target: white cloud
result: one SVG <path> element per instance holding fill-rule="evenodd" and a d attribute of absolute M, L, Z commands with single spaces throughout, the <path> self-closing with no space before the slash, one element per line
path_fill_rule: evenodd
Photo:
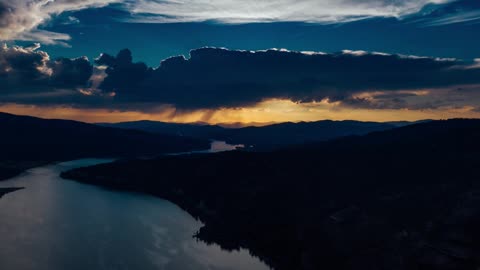
<path fill-rule="evenodd" d="M 124 5 L 133 15 L 133 21 L 158 23 L 181 22 L 217 21 L 227 23 L 269 22 L 284 21 L 296 21 L 322 23 L 339 23 L 374 17 L 400 17 L 415 13 L 428 4 L 436 4 L 450 2 L 450 0 L 260 0 L 141 0 L 127 0 Z"/>
<path fill-rule="evenodd" d="M 101 7 L 122 0 L 0 0 L 0 40 L 6 41 L 9 40 L 32 40 L 41 42 L 45 44 L 61 43 L 70 39 L 68 35 L 60 33 L 51 32 L 39 29 L 39 26 L 51 20 L 53 16 L 69 11 L 75 11 L 88 8 Z"/>
<path fill-rule="evenodd" d="M 432 20 L 428 20 L 422 23 L 422 25 L 427 26 L 439 26 L 460 23 L 479 23 L 480 17 L 480 10 L 470 10 L 472 11 L 456 12 L 458 13 L 448 14 L 446 15 Z"/>
<path fill-rule="evenodd" d="M 65 44 L 70 39 L 69 35 L 45 30 L 41 27 L 56 16 L 65 12 L 82 10 L 82 9 L 103 7 L 115 3 L 119 3 L 116 7 L 131 13 L 131 17 L 125 20 L 135 22 L 162 23 L 216 21 L 223 23 L 278 22 L 298 21 L 320 23 L 341 23 L 375 17 L 395 17 L 400 18 L 407 15 L 414 14 L 428 4 L 437 4 L 449 2 L 456 0 L 0 0 L 0 41 L 17 40 L 37 41 L 46 44 Z M 471 16 L 467 18 L 451 18 L 448 20 L 469 20 Z M 69 17 L 71 22 L 79 22 L 75 17 Z M 441 21 L 435 24 L 449 23 Z"/>

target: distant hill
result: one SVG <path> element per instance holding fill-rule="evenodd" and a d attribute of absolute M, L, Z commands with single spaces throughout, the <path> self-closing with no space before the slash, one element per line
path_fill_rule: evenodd
<path fill-rule="evenodd" d="M 143 131 L 119 129 L 105 127 L 73 121 L 63 120 L 49 120 L 26 116 L 19 116 L 0 112 L 0 179 L 13 176 L 23 169 L 45 162 L 91 157 L 127 157 L 152 156 L 167 153 L 206 149 L 209 147 L 209 142 L 205 140 L 186 137 L 148 133 Z"/>
<path fill-rule="evenodd" d="M 165 157 L 149 160 L 124 161 L 73 170 L 62 175 L 67 178 L 108 187 L 147 192 L 172 201 L 206 224 L 197 235 L 204 241 L 217 243 L 227 249 L 246 248 L 278 270 L 297 269 L 301 270 L 320 269 L 397 269 L 468 270 L 477 268 L 480 263 L 480 189 L 480 120 L 455 119 L 444 121 L 431 121 L 372 133 L 362 136 L 353 136 L 293 147 L 279 151 L 258 153 L 241 151 L 204 155 Z"/>
<path fill-rule="evenodd" d="M 219 123 L 216 125 L 226 128 L 237 128 L 250 127 L 254 126 L 257 127 L 261 127 L 276 124 L 280 123 L 279 122 L 275 122 L 271 121 L 273 122 L 244 122 L 246 123 L 240 122 L 235 122 Z"/>
<path fill-rule="evenodd" d="M 225 128 L 218 126 L 214 125 L 210 125 L 199 123 L 186 124 L 178 123 L 170 123 L 164 122 L 143 120 L 143 121 L 124 122 L 116 123 L 98 123 L 97 125 L 108 127 L 128 129 L 133 129 L 145 131 L 153 133 L 157 133 L 173 135 L 178 136 L 183 136 L 199 138 L 205 138 L 209 139 L 217 137 L 225 131 Z"/>
<path fill-rule="evenodd" d="M 279 148 L 289 145 L 293 145 L 321 141 L 325 141 L 340 137 L 355 135 L 363 135 L 372 132 L 395 128 L 397 126 L 386 123 L 365 122 L 353 121 L 336 121 L 324 120 L 326 121 L 292 123 L 292 122 L 283 123 L 270 125 L 262 127 L 248 127 L 237 129 L 230 129 L 225 131 L 222 135 L 222 139 L 234 144 L 242 144 L 252 146 L 257 149 L 264 150 Z"/>
<path fill-rule="evenodd" d="M 127 122 L 110 124 L 106 123 L 98 124 L 104 126 L 131 129 L 143 130 L 144 131 L 208 139 L 223 140 L 233 144 L 243 144 L 248 147 L 252 146 L 256 150 L 270 150 L 291 145 L 320 141 L 324 141 L 344 136 L 359 135 L 363 135 L 371 132 L 384 130 L 406 125 L 411 124 L 410 122 L 400 122 L 384 123 L 352 121 L 334 121 L 326 120 L 324 121 L 295 123 L 291 122 L 270 125 L 259 127 L 229 128 L 225 128 L 215 125 L 182 124 L 148 121 Z"/>

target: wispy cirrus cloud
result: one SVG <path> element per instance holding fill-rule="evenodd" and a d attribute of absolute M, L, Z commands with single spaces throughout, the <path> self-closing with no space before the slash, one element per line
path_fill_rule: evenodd
<path fill-rule="evenodd" d="M 453 0 L 326 0 L 270 0 L 264 1 L 248 0 L 128 0 L 123 5 L 134 15 L 129 21 L 158 23 L 215 21 L 223 23 L 279 22 L 287 22 L 291 21 L 321 23 L 340 23 L 375 17 L 400 17 L 418 12 L 425 6 L 429 4 L 438 4 L 450 2 Z"/>
<path fill-rule="evenodd" d="M 56 16 L 65 12 L 82 10 L 88 8 L 96 8 L 105 6 L 115 2 L 119 2 L 122 0 L 0 0 L 0 41 L 17 40 L 37 41 L 46 44 L 63 43 L 71 38 L 66 34 L 53 32 L 40 29 L 41 26 L 49 21 Z"/>
<path fill-rule="evenodd" d="M 461 23 L 480 23 L 480 10 L 474 10 L 470 11 L 462 12 L 458 12 L 451 14 L 445 15 L 438 18 L 430 19 L 426 19 L 422 20 L 422 25 L 427 27 L 434 26 L 440 26 Z"/>
<path fill-rule="evenodd" d="M 408 21 L 426 27 L 432 27 L 463 23 L 464 24 L 471 24 L 480 23 L 480 1 L 476 0 L 457 0 L 450 3 L 428 6 L 418 13 L 411 16 Z"/>
<path fill-rule="evenodd" d="M 394 17 L 399 18 L 416 13 L 429 4 L 440 4 L 452 2 L 456 0 L 267 0 L 263 1 L 251 0 L 0 0 L 0 41 L 17 40 L 24 40 L 40 42 L 44 44 L 65 44 L 71 38 L 68 34 L 45 30 L 44 26 L 61 14 L 85 9 L 105 7 L 114 4 L 111 8 L 125 11 L 126 17 L 117 19 L 127 22 L 158 23 L 193 22 L 215 21 L 221 23 L 283 22 L 293 22 L 291 21 L 331 24 L 332 23 L 344 23 L 368 18 L 383 17 Z"/>

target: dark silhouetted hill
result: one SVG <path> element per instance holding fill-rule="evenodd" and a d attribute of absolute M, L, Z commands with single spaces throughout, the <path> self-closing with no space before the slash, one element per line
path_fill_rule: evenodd
<path fill-rule="evenodd" d="M 153 133 L 167 134 L 171 135 L 193 137 L 200 138 L 213 139 L 220 135 L 224 132 L 225 128 L 219 126 L 213 125 L 209 125 L 200 123 L 196 124 L 197 123 L 190 124 L 172 123 L 153 121 L 144 120 L 142 121 L 125 122 L 115 123 L 99 123 L 98 125 L 102 126 L 118 128 L 129 129 L 133 129 L 145 131 Z"/>
<path fill-rule="evenodd" d="M 239 151 L 205 155 L 191 155 L 118 162 L 69 171 L 62 177 L 107 187 L 146 192 L 171 200 L 205 223 L 197 236 L 208 242 L 215 242 L 228 249 L 244 247 L 276 269 L 397 269 L 401 270 L 430 269 L 476 269 L 480 264 L 480 173 L 478 166 L 480 159 L 480 120 L 467 120 L 457 119 L 416 124 L 394 129 L 300 146 L 281 151 L 256 153 Z"/>
<path fill-rule="evenodd" d="M 49 120 L 26 116 L 19 116 L 0 112 L 0 179 L 7 178 L 19 173 L 24 169 L 47 162 L 92 157 L 123 157 L 156 156 L 163 153 L 182 152 L 209 148 L 209 142 L 205 140 L 169 135 L 154 134 L 141 131 L 110 128 L 68 120 Z"/>
<path fill-rule="evenodd" d="M 321 141 L 325 141 L 340 137 L 354 135 L 363 135 L 371 132 L 384 130 L 393 128 L 396 126 L 386 123 L 365 122 L 353 121 L 335 121 L 325 120 L 314 122 L 304 122 L 294 123 L 290 122 L 271 125 L 260 127 L 248 127 L 237 129 L 228 129 L 222 135 L 224 140 L 233 144 L 238 144 L 251 145 L 255 148 L 261 150 L 270 150 L 284 147 L 288 145 L 293 145 Z"/>
<path fill-rule="evenodd" d="M 134 129 L 152 132 L 193 137 L 205 139 L 222 140 L 232 144 L 243 144 L 255 150 L 271 150 L 291 145 L 302 144 L 311 142 L 324 141 L 340 137 L 354 135 L 364 135 L 374 131 L 380 131 L 410 124 L 410 122 L 401 122 L 383 123 L 351 121 L 335 121 L 326 120 L 314 122 L 303 122 L 295 123 L 291 122 L 269 125 L 260 127 L 228 128 L 224 128 L 220 126 L 216 126 L 192 124 L 182 124 L 148 121 L 127 122 L 111 124 L 99 124 L 105 126 L 130 129 Z"/>

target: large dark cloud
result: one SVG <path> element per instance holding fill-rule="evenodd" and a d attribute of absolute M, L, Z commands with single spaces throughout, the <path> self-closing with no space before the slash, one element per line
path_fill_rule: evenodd
<path fill-rule="evenodd" d="M 48 66 L 50 67 L 52 71 L 51 80 L 55 85 L 60 86 L 70 87 L 75 86 L 84 86 L 91 76 L 93 71 L 93 66 L 86 57 L 81 57 L 73 59 L 65 58 L 60 58 L 54 61 L 49 62 Z"/>
<path fill-rule="evenodd" d="M 27 87 L 31 91 L 37 90 L 43 91 L 54 88 L 71 88 L 85 86 L 93 71 L 93 67 L 87 58 L 83 57 L 74 59 L 62 58 L 51 60 L 48 54 L 38 49 L 40 45 L 36 44 L 29 47 L 14 46 L 10 47 L 3 45 L 0 49 L 0 82 L 4 87 L 0 91 L 7 92 L 13 92 L 26 91 Z"/>
<path fill-rule="evenodd" d="M 145 63 L 133 63 L 131 52 L 126 49 L 119 52 L 116 57 L 111 56 L 107 54 L 102 54 L 99 58 L 95 60 L 95 64 L 108 66 L 106 73 L 108 76 L 101 85 L 102 90 L 117 92 L 125 93 L 126 98 L 134 97 L 133 101 L 142 101 L 142 96 L 145 92 L 143 84 L 148 77 L 152 77 L 152 69 L 148 68 Z M 135 94 L 138 90 L 139 95 Z M 160 84 L 158 88 L 161 88 Z"/>
<path fill-rule="evenodd" d="M 437 59 L 433 58 L 346 51 L 334 54 L 316 54 L 273 50 L 252 52 L 248 51 L 236 51 L 214 48 L 203 48 L 191 51 L 189 60 L 181 56 L 164 60 L 158 68 L 152 69 L 141 63 L 133 63 L 129 50 L 124 50 L 115 57 L 104 54 L 97 60 L 97 64 L 107 65 L 107 77 L 100 86 L 103 91 L 116 92 L 116 102 L 125 103 L 129 102 L 170 104 L 183 109 L 197 109 L 227 107 L 239 107 L 254 104 L 266 99 L 275 98 L 291 99 L 296 102 L 307 102 L 324 100 L 348 102 L 354 104 L 352 97 L 357 93 L 368 91 L 384 91 L 415 90 L 425 88 L 441 88 L 459 85 L 480 83 L 480 68 L 470 68 L 472 64 L 452 59 Z"/>
<path fill-rule="evenodd" d="M 73 59 L 61 58 L 54 60 L 35 46 L 25 48 L 16 46 L 11 47 L 3 46 L 0 50 L 0 102 L 9 102 L 40 105 L 49 104 L 82 107 L 116 109 L 132 109 L 148 111 L 167 105 L 183 110 L 211 109 L 245 107 L 270 99 L 287 99 L 300 103 L 324 100 L 352 108 L 395 109 L 433 109 L 450 106 L 467 106 L 480 101 L 480 62 L 466 62 L 458 60 L 396 55 L 358 51 L 345 51 L 332 54 L 292 52 L 283 50 L 252 51 L 238 51 L 216 48 L 203 48 L 191 51 L 188 59 L 182 56 L 166 59 L 156 68 L 149 67 L 143 63 L 135 63 L 129 50 L 122 50 L 115 56 L 103 54 L 95 61 L 95 66 L 84 57 Z"/>
<path fill-rule="evenodd" d="M 94 69 L 93 65 L 84 57 L 74 59 L 62 58 L 51 60 L 48 54 L 38 49 L 40 45 L 36 44 L 30 47 L 10 46 L 3 45 L 0 49 L 0 103 L 12 102 L 15 103 L 42 104 L 73 105 L 78 103 L 87 104 L 97 102 L 92 98 L 87 100 L 80 91 L 83 88 L 87 88 Z"/>
<path fill-rule="evenodd" d="M 0 77 L 3 83 L 3 84 L 12 83 L 18 83 L 27 84 L 31 82 L 37 82 L 48 77 L 48 56 L 45 52 L 39 51 L 35 51 L 35 47 L 28 48 L 16 47 L 8 47 L 5 45 L 0 48 Z"/>

